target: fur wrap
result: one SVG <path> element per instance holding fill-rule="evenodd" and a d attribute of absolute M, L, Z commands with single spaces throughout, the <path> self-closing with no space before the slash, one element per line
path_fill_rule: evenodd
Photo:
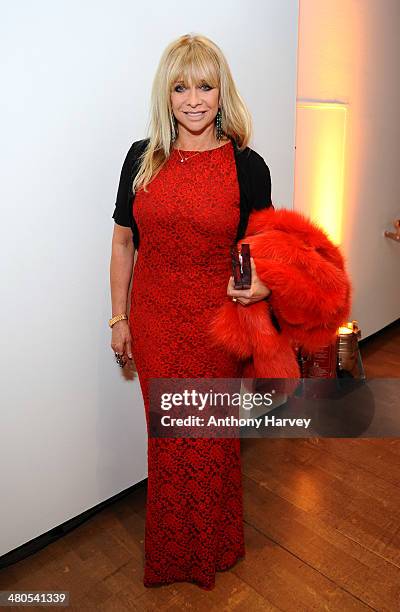
<path fill-rule="evenodd" d="M 350 314 L 352 287 L 345 268 L 345 261 L 339 249 L 328 237 L 324 230 L 301 212 L 270 208 L 252 211 L 249 218 L 246 234 L 237 244 L 248 243 L 259 277 L 272 291 L 270 302 L 264 300 L 244 306 L 226 296 L 226 301 L 216 312 L 211 321 L 210 329 L 211 341 L 245 361 L 243 376 L 251 378 L 299 378 L 300 372 L 293 346 L 300 345 L 306 352 L 311 353 L 335 340 L 337 328 L 347 320 Z M 279 333 L 271 320 L 270 309 L 271 307 L 281 329 Z"/>

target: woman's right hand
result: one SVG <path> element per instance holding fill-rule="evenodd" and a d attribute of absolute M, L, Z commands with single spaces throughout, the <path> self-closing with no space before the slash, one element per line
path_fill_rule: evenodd
<path fill-rule="evenodd" d="M 122 356 L 122 362 L 125 366 L 127 359 L 133 359 L 132 348 L 132 340 L 129 325 L 127 320 L 121 320 L 114 324 L 112 328 L 112 332 L 111 347 L 115 353 L 117 353 Z"/>

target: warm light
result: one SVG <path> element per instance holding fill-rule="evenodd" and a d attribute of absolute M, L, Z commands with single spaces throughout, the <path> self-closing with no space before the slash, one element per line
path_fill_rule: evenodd
<path fill-rule="evenodd" d="M 349 334 L 353 333 L 353 330 L 347 327 L 339 327 L 338 332 L 341 335 Z"/>
<path fill-rule="evenodd" d="M 295 209 L 303 212 L 315 222 L 324 228 L 331 240 L 337 244 L 341 243 L 344 218 L 343 192 L 344 185 L 345 145 L 347 109 L 346 105 L 341 103 L 307 102 L 299 102 L 297 106 L 296 164 L 295 193 Z"/>

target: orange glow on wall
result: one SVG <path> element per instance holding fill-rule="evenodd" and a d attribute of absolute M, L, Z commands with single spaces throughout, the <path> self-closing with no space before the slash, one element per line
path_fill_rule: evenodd
<path fill-rule="evenodd" d="M 296 138 L 295 193 L 295 209 L 307 215 L 316 223 L 323 227 L 333 242 L 337 244 L 341 244 L 344 219 L 344 204 L 343 200 L 344 186 L 345 154 L 347 110 L 346 104 L 331 102 L 298 102 L 297 107 Z"/>

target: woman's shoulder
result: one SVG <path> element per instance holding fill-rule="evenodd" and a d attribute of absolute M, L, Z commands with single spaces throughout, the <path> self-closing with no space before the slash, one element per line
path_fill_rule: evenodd
<path fill-rule="evenodd" d="M 253 167 L 257 169 L 258 168 L 264 167 L 267 165 L 263 156 L 255 150 L 247 146 L 242 152 L 245 156 L 249 164 Z"/>
<path fill-rule="evenodd" d="M 134 142 L 132 146 L 134 146 L 138 149 L 144 149 L 148 144 L 150 140 L 150 138 L 148 137 Z"/>
<path fill-rule="evenodd" d="M 265 178 L 270 178 L 270 171 L 268 166 L 263 156 L 255 150 L 247 146 L 242 150 L 240 151 L 236 149 L 237 160 L 240 165 L 257 180 L 265 180 Z"/>
<path fill-rule="evenodd" d="M 145 138 L 133 142 L 128 151 L 126 157 L 127 160 L 133 160 L 144 151 L 150 139 L 149 138 Z"/>

